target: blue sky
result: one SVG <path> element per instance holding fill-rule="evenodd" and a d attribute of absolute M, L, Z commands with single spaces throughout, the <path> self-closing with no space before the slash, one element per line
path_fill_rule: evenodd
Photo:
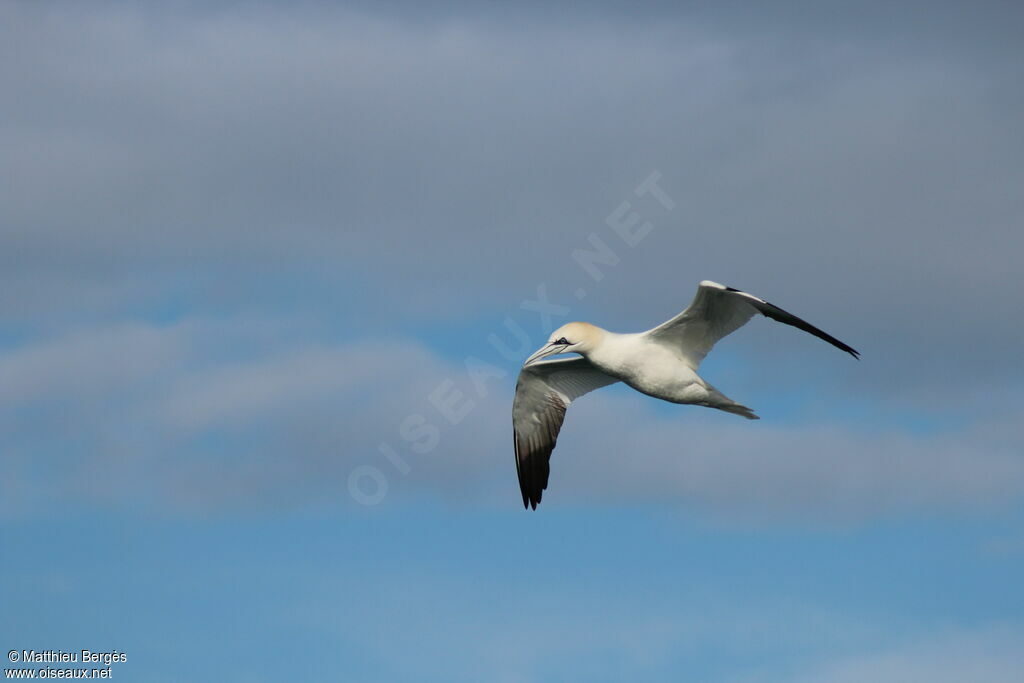
<path fill-rule="evenodd" d="M 0 134 L 5 180 L 0 187 L 0 600 L 6 649 L 120 650 L 115 679 L 253 681 L 303 677 L 366 681 L 1013 681 L 1024 661 L 1024 444 L 1020 253 L 1024 253 L 1021 10 L 1001 3 L 717 5 L 594 3 L 587 8 L 401 3 L 7 3 L 0 7 Z M 560 323 L 579 318 L 619 331 L 646 329 L 682 310 L 703 278 L 746 289 L 804 317 L 863 352 L 861 363 L 796 330 L 759 318 L 715 348 L 701 374 L 763 417 L 760 421 L 656 402 L 616 386 L 583 398 L 569 411 L 541 508 L 522 511 L 511 448 L 510 402 L 519 363 Z M 612 227 L 632 216 L 651 227 L 633 244 Z"/>

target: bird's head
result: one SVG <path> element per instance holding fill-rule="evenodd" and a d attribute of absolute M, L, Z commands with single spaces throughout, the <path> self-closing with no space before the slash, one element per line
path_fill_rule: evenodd
<path fill-rule="evenodd" d="M 584 322 L 571 322 L 562 326 L 552 333 L 547 343 L 530 356 L 524 363 L 524 367 L 532 364 L 545 357 L 565 353 L 579 353 L 584 356 L 596 346 L 600 338 L 601 330 L 595 326 Z"/>

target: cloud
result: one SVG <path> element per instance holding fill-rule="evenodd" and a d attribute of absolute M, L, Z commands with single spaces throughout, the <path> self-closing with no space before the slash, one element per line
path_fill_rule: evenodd
<path fill-rule="evenodd" d="M 575 575 L 557 574 L 527 563 L 499 579 L 477 571 L 469 578 L 452 579 L 450 568 L 420 568 L 414 573 L 399 565 L 374 572 L 357 593 L 351 587 L 359 582 L 348 576 L 310 575 L 317 598 L 297 601 L 278 620 L 325 633 L 332 640 L 355 645 L 382 679 L 412 675 L 474 681 L 484 671 L 490 679 L 517 681 L 561 680 L 576 675 L 592 680 L 618 680 L 624 675 L 650 680 L 677 680 L 679 670 L 708 681 L 785 681 L 789 683 L 838 683 L 842 681 L 982 681 L 992 683 L 1017 680 L 1023 633 L 1017 624 L 988 621 L 961 628 L 917 620 L 892 608 L 872 609 L 858 604 L 826 604 L 811 602 L 805 588 L 784 580 L 749 585 L 750 575 L 740 568 L 723 572 L 712 559 L 706 572 L 678 567 L 674 576 L 648 571 L 645 581 L 624 584 L 618 571 L 635 569 L 629 559 L 607 558 L 611 567 L 596 567 L 584 561 Z M 462 647 L 466 656 L 436 658 Z M 738 571 L 739 581 L 728 578 L 729 571 Z"/>
<path fill-rule="evenodd" d="M 196 430 L 239 423 L 244 424 L 278 418 L 300 409 L 310 409 L 309 403 L 323 404 L 334 400 L 338 391 L 343 390 L 353 398 L 364 396 L 376 399 L 386 394 L 397 377 L 402 379 L 398 390 L 406 391 L 415 387 L 438 361 L 413 343 L 364 344 L 338 348 L 302 348 L 247 363 L 218 368 L 201 374 L 188 375 L 176 382 L 162 408 L 165 420 L 184 429 Z"/>
<path fill-rule="evenodd" d="M 9 407 L 39 400 L 56 398 L 99 399 L 137 384 L 140 380 L 163 376 L 169 366 L 180 365 L 186 350 L 187 325 L 161 329 L 138 323 L 125 323 L 96 329 L 77 331 L 67 335 L 14 349 L 0 355 L 0 401 Z"/>
<path fill-rule="evenodd" d="M 62 497 L 71 504 L 100 501 L 115 505 L 137 502 L 184 511 L 352 504 L 348 476 L 358 466 L 376 467 L 388 481 L 387 505 L 400 505 L 425 498 L 467 505 L 515 504 L 517 493 L 507 426 L 514 368 L 493 364 L 478 388 L 462 362 L 441 357 L 415 342 L 402 339 L 331 343 L 309 330 L 301 334 L 280 322 L 192 320 L 168 326 L 126 324 L 81 331 L 0 354 L 5 418 L 0 425 L 11 448 L 11 492 L 21 488 L 41 498 Z M 813 518 L 828 521 L 857 521 L 917 510 L 983 510 L 1010 504 L 1024 496 L 1024 462 L 1017 447 L 1016 414 L 931 435 L 853 423 L 742 422 L 695 408 L 657 406 L 634 392 L 613 390 L 586 397 L 571 409 L 554 457 L 547 505 L 670 504 L 733 520 Z"/>
<path fill-rule="evenodd" d="M 656 324 L 687 302 L 694 283 L 707 277 L 754 290 L 856 341 L 873 361 L 864 386 L 895 376 L 891 391 L 934 392 L 942 364 L 955 355 L 972 384 L 1015 369 L 992 360 L 1010 355 L 1024 309 L 1015 293 L 1016 254 L 1024 247 L 1017 196 L 1024 156 L 1015 127 L 1022 103 L 1014 63 L 964 39 L 941 51 L 934 42 L 963 14 L 952 5 L 907 35 L 888 33 L 917 15 L 886 11 L 864 12 L 880 31 L 867 40 L 812 12 L 774 37 L 753 28 L 755 12 L 669 12 L 660 25 L 624 19 L 611 5 L 593 12 L 617 21 L 547 19 L 526 10 L 517 22 L 488 22 L 488 13 L 444 10 L 427 22 L 386 11 L 334 11 L 314 4 L 288 14 L 268 6 L 218 12 L 193 11 L 164 16 L 156 9 L 107 6 L 86 16 L 69 4 L 44 11 L 22 3 L 8 7 L 3 46 L 19 53 L 0 74 L 12 104 L 0 135 L 15 173 L 3 196 L 10 226 L 2 238 L 5 288 L 20 295 L 0 300 L 0 310 L 38 321 L 83 303 L 92 311 L 186 294 L 196 278 L 221 291 L 241 282 L 232 304 L 265 298 L 268 271 L 297 283 L 320 305 L 359 307 L 344 291 L 369 291 L 370 307 L 419 318 L 445 314 L 466 322 L 497 306 L 513 307 L 541 281 L 580 315 L 599 315 L 607 325 L 626 329 Z M 656 226 L 650 238 L 622 258 L 603 283 L 593 283 L 568 255 L 592 234 L 614 239 L 604 220 L 625 200 Z M 654 169 L 678 204 L 671 213 L 634 196 L 633 188 Z M 999 34 L 1016 18 L 992 14 L 957 26 L 991 25 Z M 573 292 L 587 289 L 587 302 L 577 305 Z M 386 315 L 367 320 L 385 328 Z"/>
<path fill-rule="evenodd" d="M 1014 406 L 1024 379 L 1014 359 L 1022 329 L 1016 256 L 1024 247 L 1018 191 L 1024 168 L 1017 123 L 1023 102 L 1011 42 L 966 40 L 984 25 L 1002 37 L 1017 18 L 993 12 L 964 23 L 953 4 L 927 18 L 881 9 L 857 17 L 879 31 L 859 32 L 812 12 L 770 34 L 758 22 L 779 23 L 763 12 L 675 10 L 627 19 L 614 3 L 554 18 L 532 5 L 514 16 L 452 4 L 433 13 L 405 13 L 406 5 L 339 10 L 312 3 L 288 12 L 269 4 L 162 11 L 158 7 L 9 4 L 2 11 L 0 75 L 9 106 L 0 138 L 15 174 L 0 191 L 8 227 L 0 235 L 0 339 L 21 340 L 0 358 L 0 399 L 14 410 L 2 422 L 25 462 L 67 462 L 78 445 L 117 461 L 163 463 L 158 479 L 217 498 L 216 478 L 241 478 L 299 500 L 314 480 L 336 493 L 352 462 L 380 464 L 381 443 L 398 450 L 413 473 L 390 475 L 397 496 L 424 491 L 473 500 L 480 490 L 508 492 L 507 417 L 513 366 L 490 397 L 475 396 L 460 360 L 481 348 L 506 315 L 536 331 L 539 320 L 520 306 L 541 286 L 569 315 L 622 330 L 650 327 L 680 310 L 705 276 L 753 290 L 860 348 L 864 362 L 842 365 L 821 342 L 760 320 L 723 343 L 706 368 L 775 403 L 784 386 L 805 387 L 833 405 L 874 417 L 833 419 L 816 412 L 798 427 L 740 426 L 694 417 L 677 424 L 617 397 L 574 408 L 555 462 L 583 499 L 667 500 L 717 509 L 830 509 L 838 515 L 1013 498 L 1020 486 Z M 615 455 L 602 467 L 583 468 L 589 425 L 625 411 L 637 426 L 598 451 Z M 470 417 L 452 426 L 428 397 L 448 377 L 476 404 Z M 612 246 L 619 262 L 594 281 L 571 255 L 597 238 Z M 630 248 L 607 223 L 624 205 L 654 226 L 645 240 Z M 440 434 L 431 454 L 408 453 L 400 424 L 417 414 Z M 635 190 L 656 169 L 673 209 Z M 907 423 L 923 415 L 937 436 L 920 435 Z M 247 328 L 255 318 L 272 321 L 273 330 Z M 622 467 L 641 452 L 644 468 Z"/>
<path fill-rule="evenodd" d="M 760 597 L 741 603 L 704 585 L 630 586 L 629 592 L 619 592 L 615 580 L 584 571 L 585 581 L 602 588 L 600 600 L 580 585 L 580 577 L 556 577 L 553 584 L 513 574 L 498 583 L 483 575 L 462 582 L 428 571 L 412 576 L 398 569 L 375 574 L 366 591 L 373 602 L 351 591 L 352 582 L 339 577 L 317 577 L 318 601 L 301 601 L 281 620 L 325 632 L 334 640 L 357 644 L 382 679 L 426 675 L 452 680 L 477 680 L 484 671 L 489 680 L 546 681 L 578 676 L 591 680 L 618 680 L 622 675 L 652 680 L 675 680 L 679 670 L 700 671 L 702 680 L 731 680 L 720 669 L 736 672 L 748 661 L 776 661 L 779 652 L 808 654 L 855 649 L 873 641 L 870 622 L 824 612 L 815 606 Z M 465 656 L 437 658 L 436 653 L 465 649 Z M 348 616 L 342 620 L 333 606 L 344 605 Z M 714 666 L 725 659 L 729 667 Z M 430 628 L 441 622 L 446 628 Z"/>
<path fill-rule="evenodd" d="M 752 521 L 768 517 L 825 521 L 860 520 L 917 510 L 997 508 L 1024 497 L 1024 464 L 1015 437 L 1001 440 L 986 438 L 987 428 L 981 425 L 960 431 L 928 435 L 838 423 L 832 425 L 743 423 L 717 416 L 680 413 L 679 417 L 652 416 L 625 398 L 569 416 L 576 421 L 565 431 L 553 468 L 551 501 L 561 496 L 625 503 L 640 500 L 662 501 L 708 511 L 717 516 Z M 628 429 L 606 429 L 609 424 L 628 425 Z"/>
<path fill-rule="evenodd" d="M 260 498 L 286 474 L 290 484 L 285 497 L 299 497 L 317 485 L 320 464 L 338 460 L 337 453 L 354 446 L 346 436 L 369 414 L 377 423 L 363 422 L 362 427 L 376 434 L 391 426 L 383 422 L 405 395 L 389 393 L 396 383 L 401 390 L 425 393 L 439 362 L 414 343 L 332 345 L 294 344 L 287 321 L 194 319 L 168 325 L 131 323 L 97 327 L 32 342 L 0 353 L 0 403 L 4 408 L 0 425 L 12 475 L 5 481 L 4 503 L 13 511 L 29 501 L 45 508 L 45 502 L 79 505 L 87 502 L 117 505 L 152 502 L 173 507 L 177 492 L 193 481 L 197 491 L 217 480 L 207 502 L 214 507 L 230 504 L 249 507 L 276 503 Z M 329 485 L 344 491 L 344 477 L 337 473 Z"/>
<path fill-rule="evenodd" d="M 993 627 L 974 631 L 954 632 L 923 639 L 919 642 L 904 644 L 848 657 L 839 657 L 816 673 L 797 680 L 818 683 L 843 683 L 870 680 L 882 683 L 925 680 L 940 683 L 954 683 L 967 680 L 982 683 L 1009 683 L 1018 680 L 1024 661 L 1024 633 L 1009 627 Z"/>

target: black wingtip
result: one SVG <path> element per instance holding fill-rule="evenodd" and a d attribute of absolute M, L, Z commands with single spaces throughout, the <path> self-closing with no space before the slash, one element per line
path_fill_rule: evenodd
<path fill-rule="evenodd" d="M 522 495 L 524 509 L 529 510 L 531 509 L 536 510 L 537 505 L 540 501 L 540 494 L 535 498 L 525 490 L 523 490 Z"/>
<path fill-rule="evenodd" d="M 530 479 L 528 471 L 524 470 L 519 461 L 518 442 L 516 440 L 516 462 L 517 472 L 519 479 L 521 493 L 524 509 L 528 510 L 533 509 L 534 511 L 541 499 L 543 490 L 542 488 L 538 490 L 536 486 Z"/>
<path fill-rule="evenodd" d="M 815 334 L 815 336 L 818 336 L 831 344 L 837 348 L 844 351 L 859 361 L 860 359 L 860 352 L 829 335 L 822 333 L 821 335 Z"/>
<path fill-rule="evenodd" d="M 802 319 L 775 305 L 740 290 L 731 290 L 752 298 L 756 301 L 753 305 L 762 315 L 802 330 L 822 340 L 860 360 L 860 355 L 858 351 L 836 338 Z"/>
<path fill-rule="evenodd" d="M 835 347 L 847 353 L 857 360 L 860 361 L 860 352 L 835 338 L 830 335 L 826 335 L 822 332 L 823 336 L 815 334 L 815 336 L 818 336 L 831 344 Z"/>
<path fill-rule="evenodd" d="M 747 298 L 757 311 L 764 316 L 805 331 L 852 355 L 855 359 L 860 360 L 860 353 L 848 345 L 829 334 L 779 307 L 744 291 L 730 286 L 723 286 L 725 291 L 742 295 Z"/>

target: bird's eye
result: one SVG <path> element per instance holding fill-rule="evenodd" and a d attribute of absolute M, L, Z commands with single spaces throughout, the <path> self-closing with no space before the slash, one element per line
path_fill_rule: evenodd
<path fill-rule="evenodd" d="M 565 337 L 563 337 L 554 342 L 555 344 L 564 345 L 568 345 L 569 343 Z"/>

